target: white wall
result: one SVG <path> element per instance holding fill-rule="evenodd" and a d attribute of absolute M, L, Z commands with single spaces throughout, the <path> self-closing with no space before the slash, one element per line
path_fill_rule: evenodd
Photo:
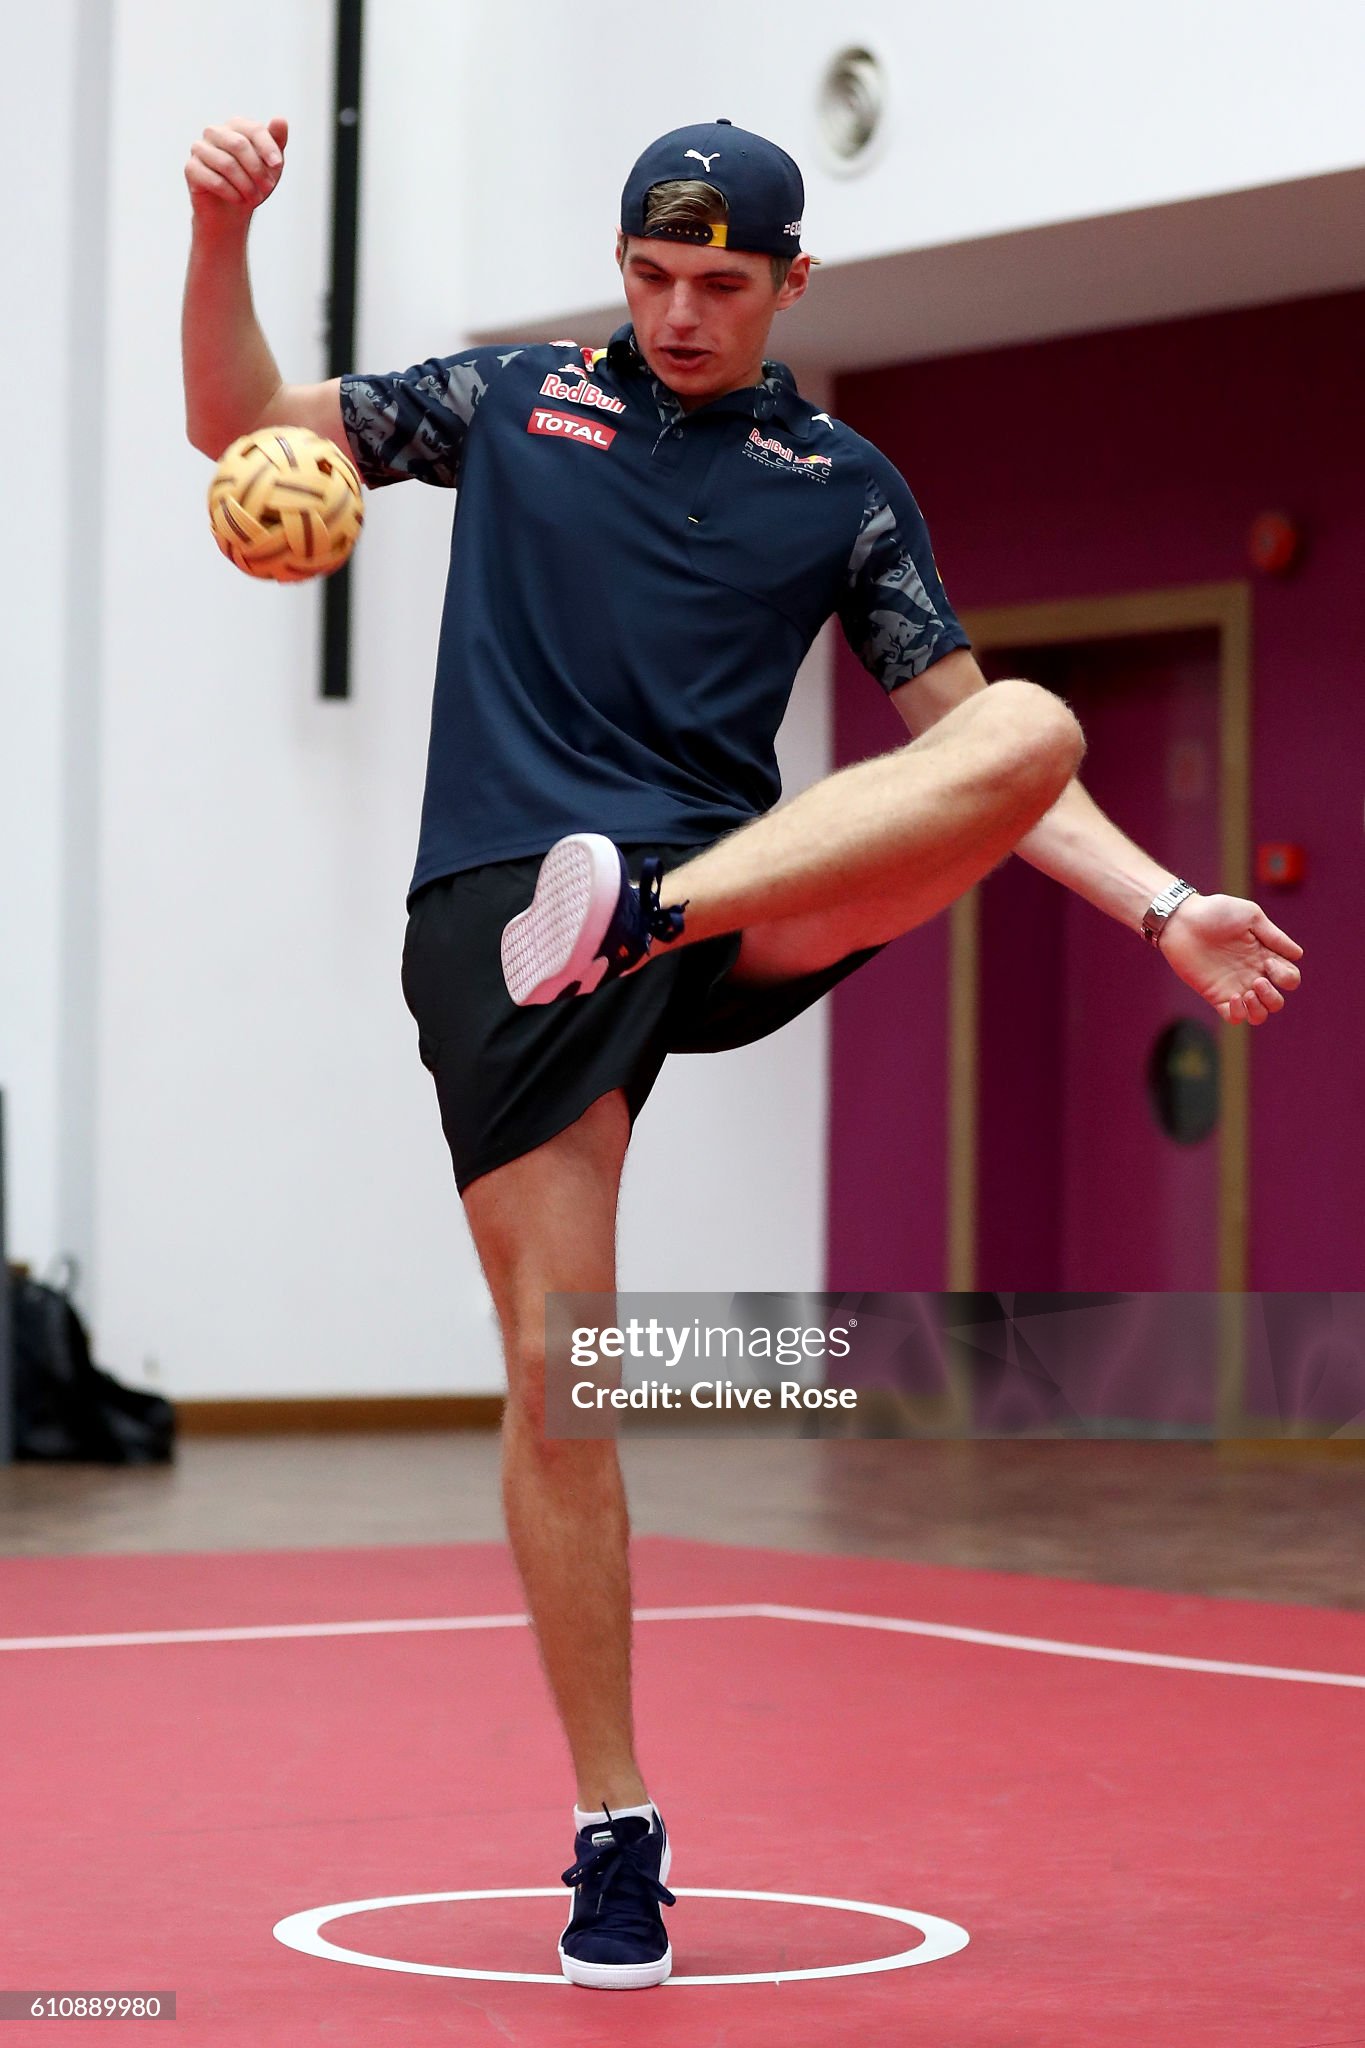
<path fill-rule="evenodd" d="M 108 156 L 92 216 L 107 228 L 103 347 L 82 364 L 105 435 L 90 470 L 96 551 L 80 594 L 89 659 L 74 679 L 53 647 L 45 689 L 28 696 L 28 811 L 49 840 L 28 921 L 56 955 L 66 933 L 90 986 L 77 1010 L 96 1079 L 85 1176 L 74 1157 L 68 1184 L 91 1199 L 85 1295 L 102 1357 L 123 1376 L 162 1384 L 178 1397 L 489 1388 L 501 1380 L 494 1331 L 398 980 L 404 899 L 415 842 L 452 500 L 416 487 L 373 495 L 357 570 L 352 702 L 317 699 L 319 593 L 249 583 L 216 553 L 202 511 L 208 465 L 184 441 L 177 326 L 189 221 L 181 170 L 190 139 L 208 119 L 238 109 L 288 113 L 293 124 L 285 181 L 252 228 L 252 268 L 261 320 L 287 376 L 319 375 L 330 115 L 329 9 L 251 4 L 226 17 L 180 10 L 171 38 L 165 5 L 123 0 L 111 18 Z M 809 1019 L 765 1063 L 752 1055 L 685 1063 L 642 1122 L 622 1243 L 625 1284 L 808 1285 L 818 1273 L 822 1212 L 822 1027 Z M 360 364 L 386 368 L 462 342 L 468 177 L 461 116 L 475 81 L 411 63 L 411 48 L 439 46 L 458 9 L 406 0 L 397 42 L 389 9 L 369 10 Z M 12 1006 L 34 1046 L 14 1150 L 15 1189 L 41 1189 L 20 1206 L 14 1243 L 43 1261 L 70 1241 L 62 1227 L 58 1053 L 62 973 L 54 957 Z M 97 742 L 99 775 L 86 864 L 98 931 L 88 932 L 61 873 L 62 784 Z M 812 662 L 783 752 L 796 782 L 824 767 L 827 705 L 822 655 Z M 773 1135 L 750 1140 L 744 1179 L 691 1164 L 698 1129 L 728 1147 L 756 1107 Z M 65 567 L 35 624 L 57 641 L 72 603 Z M 86 738 L 58 729 L 82 692 L 92 700 Z M 54 486 L 45 517 L 58 534 L 71 499 Z M 656 1265 L 663 1217 L 672 1254 Z"/>
<path fill-rule="evenodd" d="M 424 1389 L 495 1382 L 493 1344 L 398 981 L 405 889 L 412 863 L 451 502 L 413 490 L 376 498 L 358 567 L 353 701 L 322 703 L 317 695 L 319 592 L 254 584 L 232 572 L 211 543 L 202 509 L 208 467 L 183 438 L 177 319 L 189 221 L 180 165 L 203 123 L 238 109 L 291 117 L 286 178 L 252 228 L 252 267 L 261 319 L 286 375 L 320 375 L 330 136 L 330 8 L 265 5 L 178 13 L 179 33 L 165 35 L 165 8 L 128 0 L 119 10 L 113 94 L 106 538 L 96 1319 L 101 1351 L 122 1371 L 149 1370 L 180 1396 Z M 379 36 L 369 71 L 366 206 L 390 224 L 367 238 L 363 299 L 378 315 L 361 346 L 403 359 L 454 342 L 449 306 L 461 263 L 458 240 L 434 246 L 432 210 L 403 205 L 402 194 L 450 186 L 435 124 L 413 127 L 409 69 Z"/>
<path fill-rule="evenodd" d="M 469 139 L 480 182 L 471 267 L 471 315 L 479 336 L 516 329 L 545 337 L 574 309 L 599 320 L 617 303 L 611 237 L 626 168 L 654 133 L 723 113 L 784 143 L 801 163 L 806 181 L 805 242 L 824 263 L 808 296 L 781 324 L 790 360 L 848 369 L 1365 284 L 1365 116 L 1357 86 L 1365 61 L 1365 11 L 1356 0 L 1306 0 L 1291 16 L 1264 0 L 1116 0 L 1088 7 L 1079 0 L 961 0 L 935 11 L 899 0 L 793 0 L 778 14 L 752 0 L 692 0 L 671 36 L 621 0 L 595 8 L 589 34 L 567 34 L 553 0 L 521 0 L 515 40 L 490 10 L 463 61 L 484 82 Z M 835 174 L 822 151 L 817 106 L 824 68 L 840 50 L 861 45 L 880 57 L 890 94 L 882 138 L 856 176 Z M 523 244 L 531 222 L 535 260 L 508 263 L 507 247 Z"/>
<path fill-rule="evenodd" d="M 1075 0 L 960 0 L 936 10 L 898 0 L 792 0 L 778 12 L 756 0 L 690 0 L 684 13 L 651 18 L 630 0 L 607 0 L 572 29 L 554 0 L 519 0 L 513 36 L 500 9 L 478 9 L 476 32 L 455 59 L 481 79 L 469 140 L 479 186 L 470 278 L 476 324 L 510 328 L 610 296 L 613 227 L 625 172 L 644 143 L 671 127 L 724 114 L 783 143 L 804 168 L 806 244 L 834 265 L 1334 172 L 1365 161 L 1359 80 L 1365 63 L 1365 11 L 1353 0 L 1302 0 L 1291 18 L 1269 0 L 1119 0 L 1092 7 Z M 891 90 L 885 144 L 868 170 L 855 177 L 833 175 L 822 159 L 816 110 L 819 83 L 830 58 L 848 46 L 867 46 L 882 59 Z M 523 243 L 530 228 L 536 259 L 507 263 L 509 236 Z"/>
<path fill-rule="evenodd" d="M 58 1240 L 62 979 L 63 755 L 70 561 L 66 540 L 73 446 L 69 400 L 78 372 L 70 298 L 76 188 L 74 72 L 80 10 L 76 0 L 54 0 L 25 26 L 29 63 L 4 65 L 1 109 L 9 161 L 45 168 L 18 202 L 0 212 L 0 271 L 6 282 L 7 316 L 0 331 L 0 361 L 10 408 L 10 481 L 0 497 L 4 635 L 0 658 L 0 1086 L 7 1095 L 11 1253 L 39 1247 L 45 1256 Z"/>

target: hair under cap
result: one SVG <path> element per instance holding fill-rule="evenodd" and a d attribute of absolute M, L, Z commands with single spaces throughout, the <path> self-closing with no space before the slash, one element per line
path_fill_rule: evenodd
<path fill-rule="evenodd" d="M 649 236 L 788 257 L 799 255 L 805 192 L 800 170 L 792 158 L 769 139 L 737 127 L 723 117 L 714 122 L 675 129 L 649 145 L 629 173 L 621 200 L 621 231 L 628 236 Z M 697 178 L 716 189 L 727 203 L 728 221 L 716 226 L 677 224 L 646 229 L 645 206 L 648 194 L 658 184 Z"/>

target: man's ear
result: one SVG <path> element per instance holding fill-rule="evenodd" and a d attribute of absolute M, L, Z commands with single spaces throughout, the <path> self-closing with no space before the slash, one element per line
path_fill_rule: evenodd
<path fill-rule="evenodd" d="M 616 232 L 615 259 L 619 268 L 623 267 L 627 244 L 627 238 L 619 226 Z"/>
<path fill-rule="evenodd" d="M 803 253 L 795 258 L 782 287 L 777 295 L 775 310 L 784 310 L 794 304 L 805 293 L 810 281 L 811 260 L 808 254 Z"/>

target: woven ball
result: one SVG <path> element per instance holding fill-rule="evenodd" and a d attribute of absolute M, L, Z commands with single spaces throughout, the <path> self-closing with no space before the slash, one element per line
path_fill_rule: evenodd
<path fill-rule="evenodd" d="M 332 573 L 350 557 L 364 518 L 360 481 L 352 461 L 333 442 L 305 427 L 268 427 L 238 439 L 222 455 L 208 490 L 208 507 L 213 531 L 223 553 L 241 570 L 255 577 L 290 582 Z"/>

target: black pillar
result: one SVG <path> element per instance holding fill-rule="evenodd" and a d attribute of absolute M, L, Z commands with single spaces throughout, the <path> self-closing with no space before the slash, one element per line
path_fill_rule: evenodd
<path fill-rule="evenodd" d="M 336 377 L 354 370 L 363 22 L 363 0 L 336 0 L 332 221 L 327 332 L 327 377 Z M 345 699 L 350 695 L 350 564 L 323 580 L 323 647 L 321 696 Z"/>

